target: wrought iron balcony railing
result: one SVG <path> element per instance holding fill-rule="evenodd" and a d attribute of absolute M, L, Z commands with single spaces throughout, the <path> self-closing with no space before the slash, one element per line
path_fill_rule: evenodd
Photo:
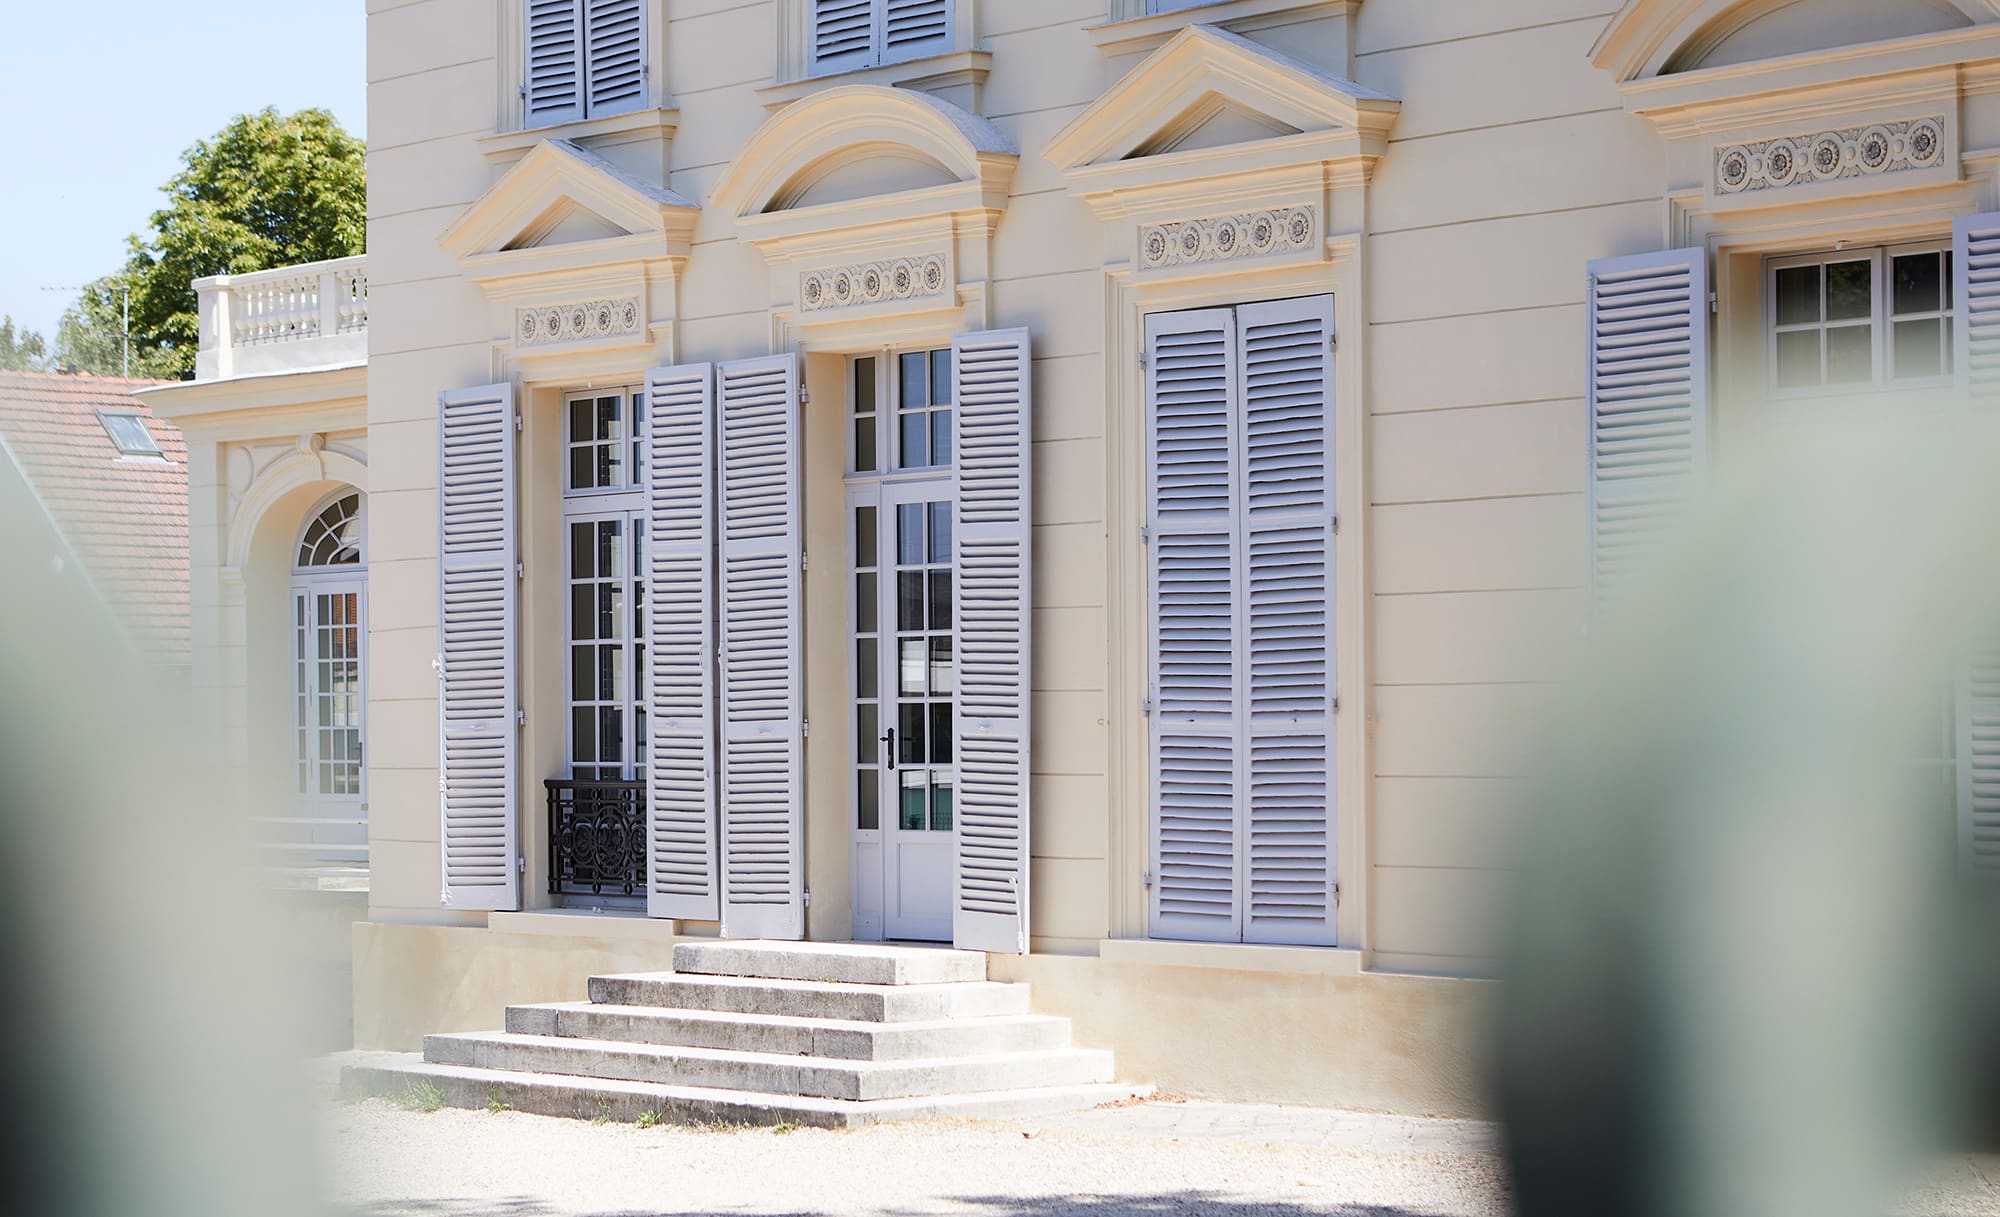
<path fill-rule="evenodd" d="M 645 782 L 561 780 L 546 780 L 549 833 L 549 891 L 552 895 L 641 897 L 644 893 L 646 858 L 646 786 Z"/>

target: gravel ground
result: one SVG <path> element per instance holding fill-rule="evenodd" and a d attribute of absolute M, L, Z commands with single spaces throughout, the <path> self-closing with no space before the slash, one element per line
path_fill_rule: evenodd
<path fill-rule="evenodd" d="M 1226 1217 L 1503 1217 L 1512 1212 L 1506 1177 L 1487 1125 L 1251 1105 L 1159 1102 L 1051 1117 L 1039 1122 L 935 1122 L 854 1131 L 651 1128 L 450 1109 L 424 1114 L 374 1100 L 325 1108 L 331 1193 L 342 1212 L 362 1217 L 677 1217 L 700 1214 L 755 1214 L 773 1217 L 917 1217 L 932 1214 L 980 1214 L 989 1217 L 1162 1217 L 1171 1213 Z M 1954 1156 L 1935 1162 L 1898 1207 L 1903 1217 L 2000 1217 L 2000 1157 Z"/>
<path fill-rule="evenodd" d="M 1033 1124 L 980 1122 L 909 1124 L 846 1132 L 649 1128 L 450 1109 L 421 1114 L 375 1101 L 333 1106 L 327 1123 L 335 1199 L 350 1212 L 376 1217 L 665 1217 L 685 1214 L 856 1215 L 983 1214 L 989 1217 L 1126 1217 L 1198 1213 L 1215 1217 L 1498 1217 L 1510 1211 L 1503 1172 L 1496 1158 L 1463 1145 L 1453 1152 L 1331 1148 L 1349 1138 L 1329 1127 L 1316 1144 L 1264 1143 L 1253 1124 L 1174 1139 L 1102 1112 Z M 1144 1125 L 1158 1105 L 1133 1110 L 1133 1123 Z"/>

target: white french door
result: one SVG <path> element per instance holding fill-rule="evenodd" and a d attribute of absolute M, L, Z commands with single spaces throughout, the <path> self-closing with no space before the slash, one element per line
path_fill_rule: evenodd
<path fill-rule="evenodd" d="M 857 936 L 946 941 L 952 938 L 953 827 L 956 809 L 955 736 L 956 665 L 953 650 L 953 493 L 949 478 L 856 487 L 850 492 L 853 562 L 855 887 Z"/>
<path fill-rule="evenodd" d="M 302 580 L 293 586 L 293 641 L 295 684 L 296 785 L 301 843 L 329 847 L 328 854 L 348 852 L 366 845 L 365 693 L 366 585 L 364 578 L 321 578 Z"/>

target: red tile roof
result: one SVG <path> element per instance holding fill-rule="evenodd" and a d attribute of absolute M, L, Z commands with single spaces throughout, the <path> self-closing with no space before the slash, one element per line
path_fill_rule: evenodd
<path fill-rule="evenodd" d="M 129 392 L 159 382 L 85 376 L 0 371 L 0 435 L 104 600 L 125 623 L 138 647 L 168 664 L 187 664 L 190 654 L 187 454 L 179 429 L 159 419 Z M 98 410 L 141 414 L 166 460 L 122 457 L 99 419 Z"/>

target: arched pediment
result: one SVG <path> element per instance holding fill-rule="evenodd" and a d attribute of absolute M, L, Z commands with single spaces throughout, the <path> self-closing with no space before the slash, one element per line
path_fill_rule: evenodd
<path fill-rule="evenodd" d="M 1189 25 L 1124 76 L 1053 137 L 1042 152 L 1068 178 L 1071 188 L 1103 212 L 1120 210 L 1134 199 L 1178 191 L 1187 182 L 1298 169 L 1317 179 L 1327 167 L 1345 167 L 1334 176 L 1365 182 L 1402 107 L 1397 99 L 1337 77 L 1246 38 L 1204 24 Z"/>
<path fill-rule="evenodd" d="M 957 205 L 934 196 L 961 186 L 979 196 L 982 204 L 999 205 L 1019 156 L 1011 144 L 991 123 L 943 99 L 911 89 L 854 84 L 818 92 L 797 101 L 767 120 L 738 153 L 711 195 L 711 203 L 740 221 L 831 206 L 903 200 L 929 211 L 952 210 Z"/>
<path fill-rule="evenodd" d="M 1593 62 L 1624 82 L 1937 33 L 2000 21 L 2000 0 L 1732 0 L 1629 0 L 1607 27 L 1592 52 Z"/>

